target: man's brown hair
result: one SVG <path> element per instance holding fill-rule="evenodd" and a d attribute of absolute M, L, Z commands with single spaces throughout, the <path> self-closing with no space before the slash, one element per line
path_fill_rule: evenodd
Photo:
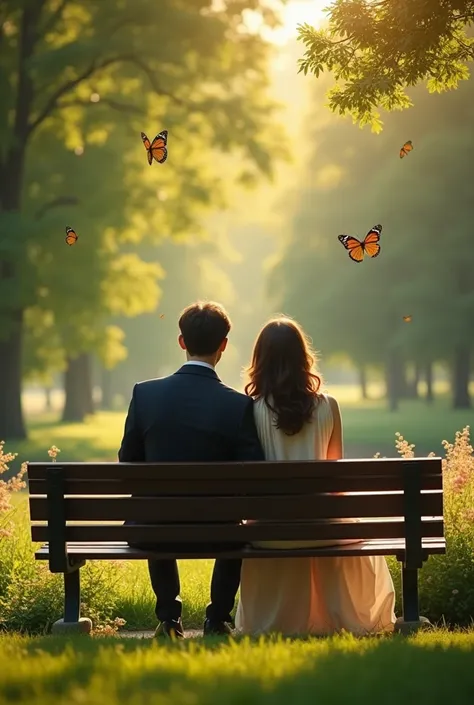
<path fill-rule="evenodd" d="M 231 321 L 223 306 L 214 302 L 196 302 L 185 308 L 179 319 L 179 327 L 188 353 L 192 356 L 207 356 L 216 353 L 231 329 Z"/>

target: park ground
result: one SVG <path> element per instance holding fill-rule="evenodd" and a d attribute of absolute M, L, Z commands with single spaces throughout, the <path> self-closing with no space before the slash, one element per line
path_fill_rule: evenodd
<path fill-rule="evenodd" d="M 347 635 L 323 639 L 294 640 L 278 638 L 203 641 L 192 639 L 183 644 L 161 645 L 154 640 L 79 638 L 66 640 L 55 637 L 0 637 L 0 702 L 37 705 L 135 705 L 309 705 L 315 703 L 326 705 L 399 705 L 402 700 L 409 705 L 469 705 L 474 691 L 474 632 L 454 633 L 439 631 L 408 638 L 397 637 L 356 639 Z"/>
<path fill-rule="evenodd" d="M 402 400 L 398 412 L 387 411 L 387 402 L 381 397 L 382 389 L 374 384 L 369 390 L 373 399 L 361 402 L 358 387 L 333 384 L 327 391 L 337 398 L 341 406 L 344 426 L 345 456 L 349 458 L 371 457 L 376 453 L 389 457 L 396 456 L 394 433 L 398 432 L 416 446 L 415 452 L 419 457 L 433 452 L 437 455 L 443 454 L 442 439 L 452 440 L 456 431 L 467 425 L 473 426 L 474 410 L 452 410 L 446 387 L 441 381 L 436 387 L 437 397 L 431 406 L 420 400 Z M 29 439 L 10 449 L 19 453 L 18 460 L 42 461 L 48 459 L 46 451 L 54 444 L 62 450 L 59 460 L 68 461 L 115 461 L 122 436 L 126 411 L 98 412 L 81 424 L 59 423 L 59 409 L 49 413 L 37 412 L 42 407 L 33 401 L 26 404 L 29 422 Z"/>

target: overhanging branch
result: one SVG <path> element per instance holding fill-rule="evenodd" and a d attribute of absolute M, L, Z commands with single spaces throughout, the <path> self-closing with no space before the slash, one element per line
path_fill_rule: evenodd
<path fill-rule="evenodd" d="M 61 17 L 66 6 L 71 0 L 61 0 L 56 10 L 51 13 L 44 26 L 41 33 L 43 37 L 54 28 L 57 22 Z"/>
<path fill-rule="evenodd" d="M 164 95 L 180 106 L 190 107 L 188 104 L 162 88 L 158 82 L 153 72 L 146 63 L 134 55 L 120 55 L 115 57 L 111 57 L 100 62 L 95 61 L 85 70 L 75 78 L 65 83 L 56 90 L 50 97 L 35 119 L 29 123 L 27 136 L 30 136 L 33 131 L 38 128 L 47 117 L 52 114 L 55 109 L 65 107 L 60 102 L 61 98 L 71 91 L 81 83 L 89 78 L 95 73 L 100 70 L 117 63 L 126 62 L 132 63 L 141 69 L 147 77 L 154 92 L 160 95 Z M 120 104 L 116 103 L 115 108 L 120 110 L 124 106 L 118 107 Z"/>
<path fill-rule="evenodd" d="M 169 98 L 178 105 L 188 107 L 190 106 L 184 101 L 165 90 L 163 88 L 158 82 L 153 72 L 147 64 L 136 56 L 134 55 L 128 55 L 123 57 L 123 61 L 131 63 L 135 65 L 142 70 L 142 72 L 146 75 L 153 90 L 156 94 L 165 96 Z"/>
<path fill-rule="evenodd" d="M 83 81 L 91 77 L 97 71 L 120 61 L 121 57 L 115 57 L 106 59 L 99 63 L 94 62 L 76 78 L 67 82 L 58 88 L 50 97 L 35 119 L 29 123 L 28 130 L 28 136 L 41 125 L 44 120 L 58 107 L 60 99 L 66 94 L 72 90 Z"/>
<path fill-rule="evenodd" d="M 143 115 L 143 110 L 134 105 L 119 102 L 109 98 L 102 98 L 96 103 L 87 100 L 75 99 L 65 102 L 59 103 L 57 108 L 63 109 L 78 106 L 85 107 L 106 105 L 115 110 L 126 113 L 131 113 L 139 115 Z"/>

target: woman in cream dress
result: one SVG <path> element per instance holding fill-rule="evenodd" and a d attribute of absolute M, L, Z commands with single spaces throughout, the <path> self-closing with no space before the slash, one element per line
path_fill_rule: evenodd
<path fill-rule="evenodd" d="M 240 598 L 236 618 L 236 626 L 241 632 L 250 634 L 269 633 L 330 635 L 342 629 L 358 634 L 393 630 L 395 593 L 393 583 L 384 556 L 359 557 L 246 559 L 242 563 Z M 291 319 L 280 317 L 269 322 L 260 332 L 254 348 L 246 391 L 255 398 L 254 413 L 258 432 L 267 460 L 287 460 L 338 459 L 343 457 L 342 426 L 339 408 L 336 399 L 318 392 L 321 380 L 313 371 L 314 358 L 305 335 L 299 326 Z M 279 548 L 333 545 L 338 541 L 290 542 L 263 541 L 253 544 L 257 547 Z"/>

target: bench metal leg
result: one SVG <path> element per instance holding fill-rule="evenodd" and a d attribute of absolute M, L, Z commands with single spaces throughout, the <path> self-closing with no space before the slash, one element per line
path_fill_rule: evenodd
<path fill-rule="evenodd" d="M 408 635 L 428 626 L 431 626 L 429 621 L 426 617 L 420 616 L 419 609 L 418 578 L 418 569 L 409 569 L 402 566 L 402 587 L 403 617 L 396 620 L 395 631 L 405 635 Z"/>
<path fill-rule="evenodd" d="M 402 587 L 403 609 L 403 617 L 406 622 L 414 622 L 419 621 L 419 605 L 418 582 L 418 569 L 408 569 L 404 567 L 402 569 Z"/>
<path fill-rule="evenodd" d="M 65 592 L 64 607 L 64 622 L 67 623 L 78 622 L 80 617 L 80 569 L 64 574 L 64 588 Z"/>
<path fill-rule="evenodd" d="M 80 569 L 78 568 L 70 572 L 64 573 L 64 619 L 59 620 L 53 624 L 52 631 L 53 634 L 78 633 L 89 634 L 92 629 L 92 623 L 90 619 L 80 617 Z"/>

